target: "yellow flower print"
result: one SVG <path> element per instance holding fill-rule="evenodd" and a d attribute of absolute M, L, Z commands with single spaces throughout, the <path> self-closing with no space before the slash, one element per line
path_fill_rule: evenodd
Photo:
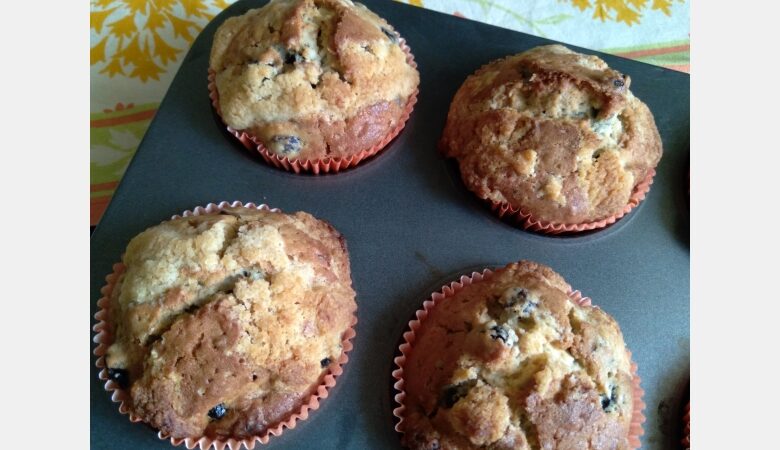
<path fill-rule="evenodd" d="M 99 43 L 90 49 L 90 64 L 93 65 L 97 63 L 105 61 L 105 47 L 107 38 L 103 38 Z"/>
<path fill-rule="evenodd" d="M 102 31 L 103 24 L 105 20 L 116 8 L 113 8 L 100 11 L 92 11 L 90 17 L 91 27 L 96 29 L 97 33 L 101 33 Z"/>
<path fill-rule="evenodd" d="M 650 0 L 567 0 L 582 12 L 593 7 L 593 18 L 603 21 L 611 20 L 618 22 L 622 22 L 630 26 L 639 23 L 642 10 L 646 10 Z M 671 16 L 671 10 L 672 0 L 653 0 L 649 10 L 661 10 L 666 16 Z M 684 0 L 677 0 L 679 2 L 683 4 Z"/>
<path fill-rule="evenodd" d="M 213 17 L 235 0 L 91 0 L 90 27 L 93 31 L 90 53 L 90 64 L 99 66 L 99 73 L 111 76 L 124 76 L 137 79 L 143 82 L 158 80 L 170 63 L 175 63 L 197 34 Z"/>

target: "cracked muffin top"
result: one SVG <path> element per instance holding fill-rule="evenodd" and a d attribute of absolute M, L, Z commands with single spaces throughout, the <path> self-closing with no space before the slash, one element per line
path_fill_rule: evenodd
<path fill-rule="evenodd" d="M 246 131 L 261 140 L 271 153 L 292 159 L 320 159 L 328 157 L 347 157 L 377 145 L 399 124 L 407 103 L 419 84 L 419 73 L 407 60 L 399 34 L 388 23 L 361 4 L 346 0 L 273 0 L 265 6 L 226 20 L 216 31 L 210 57 L 210 69 L 216 73 L 216 82 L 222 119 L 234 129 Z"/>
<path fill-rule="evenodd" d="M 610 68 L 598 57 L 576 53 L 558 44 L 540 47 L 490 63 L 469 77 L 458 90 L 451 104 L 441 142 L 443 154 L 457 159 L 465 185 L 482 199 L 520 208 L 538 219 L 554 223 L 577 224 L 600 220 L 618 214 L 628 203 L 634 187 L 645 179 L 661 158 L 662 143 L 649 108 L 630 92 L 630 78 Z"/>
<path fill-rule="evenodd" d="M 303 212 L 288 214 L 245 208 L 226 208 L 222 213 L 178 218 L 150 228 L 132 239 L 122 259 L 126 267 L 110 296 L 110 325 L 114 339 L 105 356 L 110 377 L 130 392 L 130 412 L 173 437 L 245 438 L 255 436 L 295 412 L 342 354 L 343 333 L 350 327 L 356 307 L 346 246 L 343 238 L 333 227 Z"/>
<path fill-rule="evenodd" d="M 522 261 L 505 267 L 486 280 L 476 282 L 437 304 L 417 331 L 413 347 L 404 364 L 403 375 L 406 394 L 403 424 L 403 443 L 411 449 L 575 449 L 582 450 L 627 449 L 629 428 L 633 407 L 632 377 L 629 358 L 620 329 L 611 317 L 598 308 L 577 305 L 569 299 L 570 286 L 548 266 Z"/>

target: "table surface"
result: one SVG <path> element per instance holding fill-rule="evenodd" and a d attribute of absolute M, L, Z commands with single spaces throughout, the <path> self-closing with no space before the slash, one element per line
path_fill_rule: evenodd
<path fill-rule="evenodd" d="M 90 129 L 91 225 L 97 224 L 112 195 L 194 38 L 212 18 L 235 0 L 173 0 L 162 2 L 147 0 L 91 0 L 90 22 L 91 106 Z M 506 0 L 404 0 L 404 3 L 588 48 L 686 72 L 689 67 L 689 5 L 683 0 L 630 1 L 626 0 L 546 0 L 528 1 Z"/>
<path fill-rule="evenodd" d="M 264 2 L 248 0 L 235 4 L 204 29 L 189 52 L 91 240 L 91 299 L 93 315 L 103 281 L 133 235 L 181 211 L 221 200 L 266 203 L 287 212 L 304 210 L 331 223 L 347 237 L 359 310 L 355 347 L 342 377 L 318 411 L 279 437 L 271 437 L 270 448 L 399 448 L 398 436 L 394 429 L 391 371 L 399 340 L 411 316 L 434 289 L 464 273 L 528 258 L 549 265 L 618 321 L 639 368 L 647 406 L 643 449 L 676 449 L 680 439 L 682 402 L 689 382 L 689 269 L 687 184 L 689 128 L 689 75 L 613 56 L 601 55 L 611 66 L 632 76 L 632 91 L 653 110 L 666 150 L 646 201 L 618 223 L 602 231 L 574 237 L 550 237 L 522 231 L 495 218 L 484 205 L 464 188 L 455 165 L 440 158 L 435 148 L 451 98 L 466 76 L 488 61 L 549 42 L 544 39 L 396 3 L 368 0 L 364 3 L 394 24 L 413 50 L 421 72 L 420 99 L 404 131 L 381 155 L 337 176 L 298 176 L 270 167 L 227 134 L 211 108 L 205 89 L 209 49 L 214 30 L 224 19 Z M 148 427 L 130 423 L 110 400 L 93 367 L 91 373 L 91 442 L 93 448 L 171 448 Z"/>

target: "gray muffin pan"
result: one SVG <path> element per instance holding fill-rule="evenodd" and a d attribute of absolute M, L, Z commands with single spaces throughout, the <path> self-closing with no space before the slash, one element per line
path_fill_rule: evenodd
<path fill-rule="evenodd" d="M 270 437 L 269 449 L 396 449 L 401 443 L 394 429 L 392 378 L 393 360 L 407 323 L 432 291 L 466 273 L 527 258 L 548 265 L 617 320 L 639 369 L 646 401 L 643 449 L 680 449 L 682 409 L 689 389 L 689 273 L 688 216 L 689 75 L 574 47 L 576 51 L 598 54 L 612 67 L 632 77 L 632 92 L 648 104 L 654 114 L 664 145 L 664 154 L 647 198 L 628 215 L 607 229 L 571 237 L 553 237 L 524 231 L 496 218 L 485 204 L 464 188 L 455 163 L 443 159 L 436 150 L 451 98 L 465 78 L 485 63 L 552 41 L 390 1 L 365 0 L 367 6 L 395 26 L 411 47 L 421 74 L 418 102 L 404 130 L 384 152 L 350 170 L 333 175 L 295 175 L 270 166 L 228 134 L 211 107 L 207 91 L 207 67 L 213 33 L 226 18 L 265 4 L 262 0 L 240 0 L 216 17 L 195 40 L 91 240 L 91 315 L 95 314 L 100 289 L 132 236 L 185 210 L 223 200 L 264 203 L 290 213 L 301 209 L 333 224 L 347 239 L 358 306 L 357 335 L 342 376 L 318 410 L 279 437 Z M 91 446 L 95 449 L 172 448 L 170 442 L 159 440 L 154 430 L 121 414 L 100 380 L 91 357 Z"/>

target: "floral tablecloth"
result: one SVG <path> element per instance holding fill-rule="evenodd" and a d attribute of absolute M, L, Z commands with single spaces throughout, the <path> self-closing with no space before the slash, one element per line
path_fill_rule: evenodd
<path fill-rule="evenodd" d="M 90 61 L 91 69 L 90 112 L 90 179 L 91 225 L 98 222 L 191 43 L 206 23 L 235 0 L 91 0 L 90 19 Z M 682 0 L 404 0 L 405 3 L 638 60 L 684 72 L 689 72 L 689 4 Z"/>

